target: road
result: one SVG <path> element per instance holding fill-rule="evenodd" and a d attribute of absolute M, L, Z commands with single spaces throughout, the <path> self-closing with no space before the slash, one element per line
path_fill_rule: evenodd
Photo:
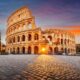
<path fill-rule="evenodd" d="M 0 80 L 80 80 L 80 57 L 78 56 L 64 56 L 48 55 L 6 55 L 2 56 L 1 54 L 0 59 Z"/>

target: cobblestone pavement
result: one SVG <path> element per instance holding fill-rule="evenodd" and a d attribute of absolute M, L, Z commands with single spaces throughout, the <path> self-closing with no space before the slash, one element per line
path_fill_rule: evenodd
<path fill-rule="evenodd" d="M 72 65 L 71 64 L 64 61 L 60 60 L 57 58 L 52 56 L 46 55 L 42 55 L 38 57 L 37 56 L 37 60 L 36 58 L 33 63 L 27 65 L 27 66 L 20 77 L 19 75 L 17 79 L 18 79 L 21 80 L 19 79 L 26 80 L 80 80 L 80 72 L 79 72 L 77 68 L 76 70 L 76 67 Z"/>
<path fill-rule="evenodd" d="M 27 64 L 32 62 L 37 56 L 38 55 L 0 55 L 0 80 L 14 80 L 14 79 L 16 75 L 20 75 L 22 71 L 23 71 Z"/>
<path fill-rule="evenodd" d="M 80 80 L 80 57 L 72 56 L 60 56 L 44 55 L 38 55 L 40 56 L 36 55 L 14 55 L 10 56 L 6 57 L 8 56 L 3 57 L 5 56 L 0 57 L 0 60 L 4 60 L 2 61 L 0 61 L 0 80 Z M 5 63 L 2 63 L 3 62 Z"/>

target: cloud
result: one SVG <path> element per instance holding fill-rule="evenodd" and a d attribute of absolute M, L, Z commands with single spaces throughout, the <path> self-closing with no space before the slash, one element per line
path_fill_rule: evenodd
<path fill-rule="evenodd" d="M 53 26 L 51 27 L 55 26 L 59 26 L 59 28 L 68 29 L 72 30 L 72 32 L 77 32 L 75 33 L 79 32 L 78 29 L 80 29 L 79 27 L 75 27 L 79 25 L 80 25 L 80 0 L 33 0 L 35 1 L 31 0 L 1 0 L 0 3 L 0 28 L 2 31 L 2 36 L 5 36 L 6 24 L 7 17 L 18 8 L 19 8 L 26 5 L 27 6 L 30 8 L 33 14 L 36 18 L 36 21 L 37 25 L 42 26 L 42 27 L 45 26 L 50 26 L 48 27 Z M 73 30 L 76 29 L 76 31 Z"/>

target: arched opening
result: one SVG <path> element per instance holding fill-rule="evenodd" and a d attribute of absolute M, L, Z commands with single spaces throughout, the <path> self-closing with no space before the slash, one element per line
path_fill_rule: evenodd
<path fill-rule="evenodd" d="M 11 48 L 11 55 L 13 52 L 13 48 Z"/>
<path fill-rule="evenodd" d="M 61 37 L 63 37 L 63 34 L 61 34 Z"/>
<path fill-rule="evenodd" d="M 38 40 L 39 39 L 39 35 L 37 34 L 34 35 L 34 40 Z"/>
<path fill-rule="evenodd" d="M 15 43 L 15 36 L 13 39 L 13 43 Z"/>
<path fill-rule="evenodd" d="M 52 47 L 49 47 L 48 55 L 49 54 L 53 54 L 53 50 Z"/>
<path fill-rule="evenodd" d="M 34 50 L 34 54 L 38 54 L 38 50 L 39 50 L 37 45 L 36 47 L 35 45 Z"/>
<path fill-rule="evenodd" d="M 70 53 L 70 49 L 68 49 L 68 53 Z"/>
<path fill-rule="evenodd" d="M 57 54 L 58 54 L 58 47 L 55 47 L 54 49 L 54 53 Z"/>
<path fill-rule="evenodd" d="M 31 47 L 29 45 L 28 50 L 28 54 L 31 54 Z"/>
<path fill-rule="evenodd" d="M 13 50 L 12 54 L 15 54 L 15 48 L 13 48 Z"/>
<path fill-rule="evenodd" d="M 9 43 L 13 43 L 11 41 L 11 39 L 10 37 Z"/>
<path fill-rule="evenodd" d="M 28 41 L 31 41 L 32 37 L 31 34 L 28 34 Z"/>
<path fill-rule="evenodd" d="M 71 49 L 71 54 L 73 51 L 73 49 Z"/>
<path fill-rule="evenodd" d="M 70 40 L 68 38 L 67 41 L 68 45 L 70 42 Z"/>
<path fill-rule="evenodd" d="M 67 54 L 67 48 L 65 48 L 65 54 Z"/>
<path fill-rule="evenodd" d="M 22 27 L 24 27 L 22 28 L 26 27 L 26 25 L 24 22 Z"/>
<path fill-rule="evenodd" d="M 17 54 L 21 53 L 20 52 L 20 48 L 18 46 L 17 48 Z"/>
<path fill-rule="evenodd" d="M 64 49 L 62 47 L 61 49 L 61 54 L 65 53 L 64 52 Z"/>
<path fill-rule="evenodd" d="M 63 39 L 61 39 L 61 44 L 63 44 Z"/>
<path fill-rule="evenodd" d="M 11 37 L 11 44 L 13 42 Z"/>
<path fill-rule="evenodd" d="M 57 45 L 60 44 L 60 38 L 57 38 L 57 42 L 56 43 Z"/>
<path fill-rule="evenodd" d="M 42 36 L 43 40 L 45 40 L 45 36 Z"/>
<path fill-rule="evenodd" d="M 48 38 L 51 42 L 52 40 L 52 36 L 48 36 Z"/>
<path fill-rule="evenodd" d="M 25 41 L 25 35 L 22 35 L 22 41 Z"/>
<path fill-rule="evenodd" d="M 20 36 L 18 36 L 17 39 L 18 42 L 20 42 Z"/>
<path fill-rule="evenodd" d="M 66 38 L 64 41 L 64 42 L 66 46 Z"/>
<path fill-rule="evenodd" d="M 22 53 L 25 54 L 25 47 L 22 47 Z"/>

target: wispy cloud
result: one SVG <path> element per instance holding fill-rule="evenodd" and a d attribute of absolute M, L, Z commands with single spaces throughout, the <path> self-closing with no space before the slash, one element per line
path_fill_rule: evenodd
<path fill-rule="evenodd" d="M 5 36 L 6 26 L 6 21 L 9 15 L 16 10 L 16 9 L 26 5 L 27 6 L 30 8 L 33 14 L 36 18 L 36 21 L 37 25 L 41 27 L 46 26 L 52 27 L 55 26 L 53 27 L 59 26 L 59 28 L 68 29 L 72 29 L 70 30 L 75 29 L 80 29 L 80 0 L 0 0 L 0 28 L 2 31 L 2 35 Z M 78 28 L 76 27 L 74 26 L 78 26 Z M 73 26 L 75 27 L 70 27 Z"/>

